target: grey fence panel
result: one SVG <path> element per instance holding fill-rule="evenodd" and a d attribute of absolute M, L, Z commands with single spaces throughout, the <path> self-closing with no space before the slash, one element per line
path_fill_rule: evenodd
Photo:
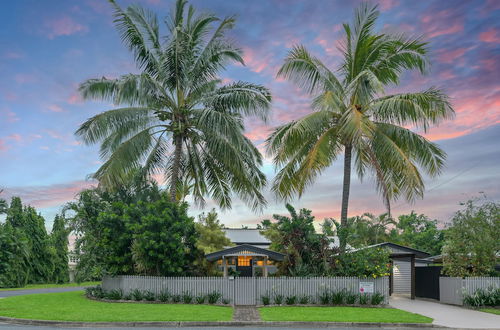
<path fill-rule="evenodd" d="M 500 287 L 500 277 L 470 277 L 465 279 L 454 277 L 440 277 L 439 281 L 440 285 L 440 301 L 444 303 L 459 305 L 463 305 L 464 294 L 473 294 L 476 290 L 481 289 L 496 288 Z"/>
<path fill-rule="evenodd" d="M 120 289 L 126 294 L 130 294 L 133 290 L 150 291 L 157 295 L 167 289 L 170 293 L 180 295 L 187 292 L 195 296 L 216 291 L 220 292 L 223 298 L 237 305 L 250 305 L 261 304 L 261 298 L 265 293 L 273 295 L 280 294 L 285 297 L 294 295 L 298 297 L 303 296 L 309 296 L 312 301 L 316 301 L 319 294 L 325 290 L 336 291 L 345 290 L 355 293 L 359 293 L 359 282 L 374 282 L 374 292 L 379 292 L 385 296 L 384 304 L 388 304 L 389 290 L 389 281 L 387 277 L 379 278 L 333 277 L 314 277 L 310 278 L 288 277 L 272 277 L 266 278 L 246 277 L 233 278 L 211 277 L 161 277 L 139 276 L 104 277 L 102 284 L 104 291 Z"/>

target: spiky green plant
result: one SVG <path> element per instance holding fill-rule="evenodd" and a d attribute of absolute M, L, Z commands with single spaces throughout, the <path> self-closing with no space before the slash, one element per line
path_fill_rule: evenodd
<path fill-rule="evenodd" d="M 231 192 L 235 193 L 252 207 L 257 209 L 266 201 L 260 191 L 267 181 L 259 168 L 263 160 L 256 147 L 243 134 L 244 129 L 243 118 L 250 115 L 266 120 L 270 107 L 271 96 L 269 90 L 260 85 L 240 81 L 223 85 L 218 75 L 228 64 L 243 63 L 242 51 L 224 36 L 233 27 L 236 20 L 232 17 L 220 19 L 210 14 L 197 14 L 192 6 L 186 9 L 187 0 L 177 0 L 174 9 L 165 21 L 168 33 L 164 36 L 160 36 L 157 16 L 152 12 L 138 6 L 130 6 L 124 10 L 118 6 L 114 0 L 110 0 L 115 12 L 115 24 L 123 41 L 133 54 L 140 73 L 124 75 L 116 79 L 101 78 L 88 80 L 80 85 L 80 92 L 85 99 L 106 100 L 123 107 L 106 111 L 91 118 L 81 125 L 76 134 L 87 144 L 101 143 L 100 153 L 104 163 L 94 175 L 103 186 L 113 187 L 118 185 L 127 174 L 140 167 L 146 175 L 159 173 L 165 175 L 169 182 L 171 200 L 175 201 L 185 195 L 185 191 L 177 192 L 184 181 L 197 202 L 203 204 L 204 197 L 209 196 L 223 208 L 231 208 Z"/>
<path fill-rule="evenodd" d="M 301 196 L 307 187 L 342 154 L 344 155 L 344 171 L 341 212 L 341 226 L 346 229 L 352 164 L 361 180 L 370 172 L 376 180 L 378 190 L 382 195 L 390 215 L 390 201 L 403 197 L 410 202 L 424 194 L 424 186 L 421 171 L 433 177 L 441 172 L 446 156 L 444 151 L 435 144 L 406 127 L 410 126 L 425 130 L 431 126 L 453 117 L 454 113 L 447 96 L 438 88 L 432 87 L 421 92 L 385 95 L 385 87 L 397 85 L 402 74 L 406 71 L 415 69 L 424 73 L 429 65 L 427 56 L 428 44 L 420 38 L 407 36 L 403 34 L 383 34 L 374 32 L 374 26 L 379 14 L 376 6 L 362 4 L 355 12 L 354 23 L 344 25 L 345 40 L 340 47 L 344 58 L 338 70 L 333 71 L 306 50 L 304 46 L 296 45 L 289 53 L 277 76 L 293 81 L 313 96 L 312 107 L 314 111 L 301 118 L 278 127 L 267 140 L 267 152 L 273 156 L 276 167 L 280 168 L 272 188 L 279 198 L 288 199 L 295 195 Z M 345 233 L 340 236 L 341 252 L 346 248 Z"/>

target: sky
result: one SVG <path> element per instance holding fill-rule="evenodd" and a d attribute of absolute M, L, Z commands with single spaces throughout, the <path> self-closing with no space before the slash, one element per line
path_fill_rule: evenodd
<path fill-rule="evenodd" d="M 83 101 L 77 91 L 78 85 L 87 79 L 101 77 L 114 78 L 126 73 L 137 72 L 132 56 L 121 42 L 113 23 L 111 6 L 105 0 L 19 0 L 1 2 L 0 18 L 0 187 L 4 200 L 19 195 L 25 203 L 35 206 L 46 219 L 47 227 L 51 227 L 54 215 L 81 190 L 96 184 L 86 178 L 102 164 L 97 146 L 86 146 L 75 138 L 74 131 L 88 118 L 113 106 L 107 103 Z M 448 1 L 379 0 L 378 4 L 381 14 L 376 30 L 422 35 L 430 43 L 432 68 L 425 77 L 413 71 L 406 73 L 399 86 L 389 88 L 388 92 L 418 91 L 434 86 L 442 88 L 451 98 L 457 117 L 429 130 L 425 136 L 440 145 L 448 154 L 446 168 L 440 177 L 426 180 L 425 198 L 412 204 L 397 200 L 392 206 L 395 215 L 412 211 L 425 214 L 445 225 L 460 207 L 459 202 L 484 194 L 493 200 L 500 200 L 500 0 Z M 341 23 L 351 21 L 353 10 L 361 1 L 235 0 L 190 1 L 198 10 L 211 12 L 220 17 L 236 15 L 236 26 L 229 35 L 244 51 L 245 66 L 233 65 L 220 74 L 225 82 L 241 80 L 262 84 L 271 89 L 273 95 L 272 114 L 268 123 L 250 117 L 246 122 L 246 135 L 263 151 L 265 139 L 273 128 L 310 112 L 310 97 L 290 82 L 276 78 L 276 73 L 288 51 L 294 44 L 302 44 L 334 70 L 341 60 L 337 46 L 342 37 Z M 292 206 L 311 209 L 319 222 L 326 217 L 340 218 L 342 158 L 331 167 L 325 171 L 300 199 L 291 200 Z M 230 211 L 219 212 L 222 222 L 228 226 L 253 225 L 275 214 L 286 214 L 284 203 L 275 199 L 267 187 L 268 206 L 261 212 L 254 212 L 236 198 Z M 369 177 L 362 182 L 353 177 L 349 215 L 359 215 L 365 212 L 384 213 L 384 206 Z M 165 17 L 173 5 L 173 0 L 144 0 L 140 1 L 116 0 L 123 7 L 135 2 L 156 11 L 159 17 Z M 276 173 L 271 160 L 266 156 L 263 167 L 270 183 Z M 191 206 L 190 213 L 194 216 L 214 206 L 209 202 L 204 209 Z"/>

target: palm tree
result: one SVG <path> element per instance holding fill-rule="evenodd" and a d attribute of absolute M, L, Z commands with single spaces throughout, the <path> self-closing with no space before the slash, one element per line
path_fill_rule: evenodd
<path fill-rule="evenodd" d="M 373 31 L 379 13 L 376 6 L 362 4 L 355 12 L 354 23 L 344 25 L 345 39 L 340 47 L 344 58 L 338 70 L 332 71 L 300 45 L 293 47 L 277 75 L 291 80 L 313 96 L 312 106 L 315 111 L 299 119 L 278 127 L 267 140 L 267 150 L 274 158 L 275 166 L 281 167 L 273 183 L 273 191 L 281 198 L 288 199 L 294 195 L 300 196 L 322 171 L 333 163 L 340 154 L 344 153 L 344 166 L 341 217 L 341 225 L 346 228 L 352 163 L 361 180 L 369 171 L 375 178 L 378 190 L 382 195 L 390 215 L 390 201 L 402 197 L 409 201 L 423 196 L 424 186 L 421 171 L 433 177 L 441 172 L 447 154 L 436 145 L 406 127 L 412 126 L 426 131 L 429 126 L 453 117 L 454 113 L 446 95 L 438 88 L 430 88 L 422 92 L 385 95 L 385 87 L 398 84 L 400 77 L 405 71 L 415 69 L 424 74 L 428 66 L 427 45 L 421 38 L 389 34 L 378 34 Z M 345 237 L 341 237 L 341 250 L 345 249 Z"/>
<path fill-rule="evenodd" d="M 389 225 L 396 225 L 396 221 L 387 213 L 384 213 L 378 216 L 368 212 L 363 214 L 363 217 L 366 218 L 368 223 L 369 223 L 370 227 L 374 233 L 374 244 L 379 243 L 379 238 L 385 234 L 386 234 Z"/>
<path fill-rule="evenodd" d="M 101 143 L 100 153 L 105 162 L 94 175 L 104 187 L 115 187 L 128 172 L 141 167 L 147 175 L 158 173 L 165 174 L 169 181 L 171 201 L 176 201 L 177 188 L 182 177 L 192 182 L 192 192 L 197 203 L 203 203 L 206 195 L 210 196 L 223 208 L 230 208 L 232 191 L 255 209 L 264 204 L 265 200 L 260 190 L 266 183 L 265 175 L 259 170 L 262 155 L 244 135 L 243 117 L 250 115 L 266 120 L 270 108 L 271 96 L 269 90 L 262 86 L 240 81 L 223 85 L 218 77 L 219 72 L 232 63 L 243 63 L 242 52 L 236 45 L 225 37 L 226 32 L 234 27 L 235 20 L 231 17 L 220 19 L 210 14 L 197 14 L 192 5 L 186 10 L 186 0 L 177 0 L 171 15 L 165 19 L 168 32 L 166 36 L 160 36 L 158 20 L 154 12 L 133 5 L 123 11 L 114 0 L 110 0 L 115 10 L 115 23 L 123 41 L 133 53 L 141 73 L 124 75 L 117 79 L 90 79 L 81 84 L 80 91 L 85 99 L 107 100 L 124 107 L 106 111 L 89 119 L 75 132 L 87 144 Z"/>

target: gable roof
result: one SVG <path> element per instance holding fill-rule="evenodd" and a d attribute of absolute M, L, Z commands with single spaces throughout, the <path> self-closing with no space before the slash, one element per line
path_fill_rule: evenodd
<path fill-rule="evenodd" d="M 208 254 L 204 257 L 209 261 L 214 261 L 220 259 L 224 256 L 231 255 L 244 255 L 249 252 L 250 256 L 252 254 L 268 256 L 271 260 L 281 261 L 284 259 L 285 255 L 281 253 L 246 244 L 242 244 L 237 246 L 218 251 Z"/>
<path fill-rule="evenodd" d="M 387 247 L 391 249 L 392 254 L 406 254 L 410 255 L 414 254 L 416 257 L 421 258 L 426 258 L 430 256 L 430 254 L 423 251 L 393 243 L 389 242 L 382 242 L 384 243 L 380 243 L 360 248 L 348 251 L 349 252 L 355 252 L 361 250 L 370 248 L 383 247 Z"/>

